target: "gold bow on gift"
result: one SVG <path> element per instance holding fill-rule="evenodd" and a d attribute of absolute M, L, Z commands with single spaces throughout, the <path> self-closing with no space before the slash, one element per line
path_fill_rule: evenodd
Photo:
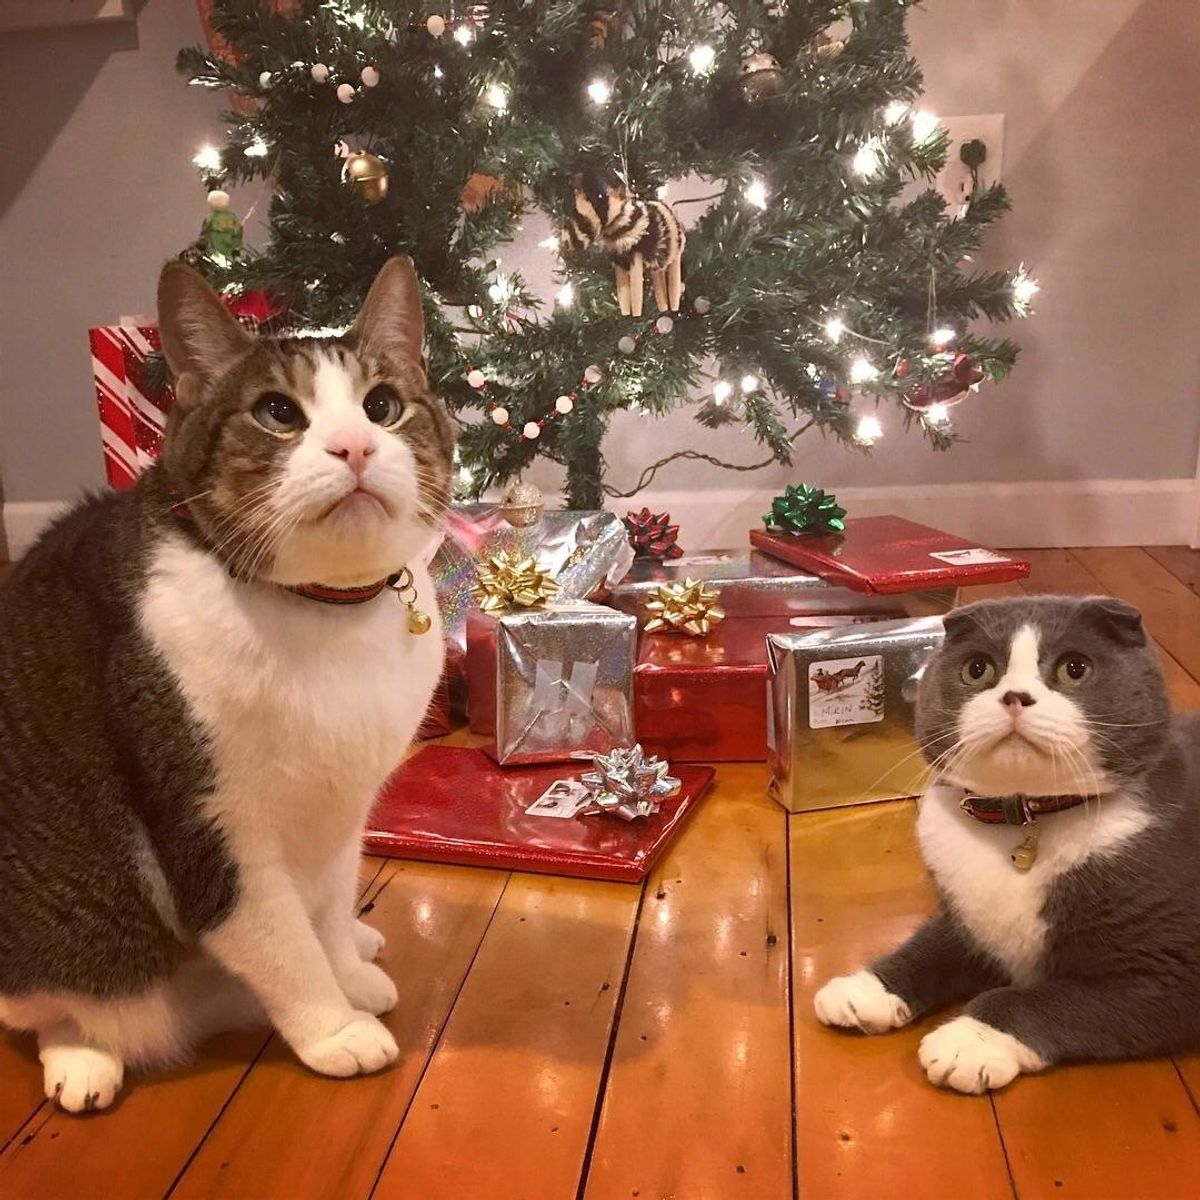
<path fill-rule="evenodd" d="M 485 558 L 478 568 L 478 580 L 471 591 L 483 612 L 490 614 L 501 613 L 513 608 L 531 608 L 543 604 L 557 596 L 560 588 L 551 571 L 540 568 L 533 557 L 519 557 L 507 551 L 501 551 Z"/>
<path fill-rule="evenodd" d="M 683 583 L 662 585 L 659 589 L 656 598 L 645 605 L 652 618 L 645 626 L 646 633 L 665 632 L 682 633 L 698 637 L 707 636 L 711 627 L 725 618 L 725 613 L 718 603 L 719 594 L 709 588 L 705 581 L 687 578 Z"/>

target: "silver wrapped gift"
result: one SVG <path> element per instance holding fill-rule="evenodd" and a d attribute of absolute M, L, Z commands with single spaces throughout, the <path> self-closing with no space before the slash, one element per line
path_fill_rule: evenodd
<path fill-rule="evenodd" d="M 922 671 L 943 641 L 942 619 L 930 617 L 862 624 L 806 633 L 768 634 L 768 759 L 772 772 L 772 794 L 790 812 L 857 804 L 916 795 L 922 790 L 927 769 L 913 735 L 916 693 Z"/>
<path fill-rule="evenodd" d="M 576 601 L 488 616 L 476 610 L 469 613 L 466 661 L 471 729 L 487 737 L 486 751 L 504 765 L 569 760 L 579 754 L 597 755 L 634 742 L 632 688 L 636 627 L 634 617 L 597 604 Z"/>
<path fill-rule="evenodd" d="M 465 650 L 467 615 L 478 607 L 471 594 L 481 559 L 504 551 L 521 558 L 532 556 L 541 568 L 549 571 L 560 585 L 560 600 L 588 599 L 625 576 L 634 558 L 623 522 L 613 513 L 601 511 L 546 511 L 536 523 L 519 529 L 504 521 L 495 505 L 455 505 L 455 513 L 470 522 L 490 526 L 477 547 L 465 546 L 448 537 L 436 553 L 429 567 L 434 582 L 451 659 Z"/>
<path fill-rule="evenodd" d="M 664 584 L 678 583 L 688 578 L 705 580 L 720 596 L 719 603 L 729 617 L 771 617 L 848 615 L 880 618 L 933 615 L 947 611 L 955 604 L 954 588 L 896 595 L 870 595 L 832 584 L 769 555 L 751 549 L 710 551 L 692 554 L 667 562 L 637 559 L 624 579 L 614 586 L 608 604 L 636 616 L 642 625 L 647 618 L 646 605 Z"/>

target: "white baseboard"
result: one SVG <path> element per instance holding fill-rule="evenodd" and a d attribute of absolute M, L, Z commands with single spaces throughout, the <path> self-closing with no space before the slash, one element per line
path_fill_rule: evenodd
<path fill-rule="evenodd" d="M 985 545 L 1026 548 L 1064 546 L 1182 545 L 1192 542 L 1196 517 L 1195 481 L 1191 478 L 1162 480 L 1094 480 L 1069 482 L 987 483 L 840 488 L 836 495 L 853 516 L 894 513 L 966 536 Z M 762 489 L 732 489 L 716 491 L 648 491 L 623 504 L 670 512 L 681 527 L 681 540 L 689 550 L 744 546 L 747 530 L 759 524 L 766 505 Z M 43 528 L 67 506 L 65 502 L 12 502 L 3 506 L 3 525 L 10 557 L 15 560 L 36 538 Z M 612 506 L 623 513 L 622 504 Z"/>

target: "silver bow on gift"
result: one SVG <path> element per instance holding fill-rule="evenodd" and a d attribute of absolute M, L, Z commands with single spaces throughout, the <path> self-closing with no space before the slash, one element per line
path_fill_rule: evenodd
<path fill-rule="evenodd" d="M 592 793 L 576 815 L 613 814 L 628 822 L 653 815 L 659 811 L 662 799 L 675 795 L 682 788 L 680 779 L 668 775 L 669 763 L 652 756 L 647 757 L 640 744 L 629 748 L 616 748 L 608 754 L 593 756 L 594 770 L 582 775 L 581 781 Z"/>

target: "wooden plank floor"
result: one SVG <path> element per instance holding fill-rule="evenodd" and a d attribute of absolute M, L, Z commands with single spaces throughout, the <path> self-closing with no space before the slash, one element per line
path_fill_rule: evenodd
<path fill-rule="evenodd" d="M 401 1046 L 400 1063 L 383 1075 L 347 1082 L 317 1079 L 263 1032 L 216 1039 L 187 1068 L 131 1083 L 113 1112 L 86 1118 L 65 1117 L 43 1102 L 34 1050 L 25 1040 L 0 1034 L 0 1194 L 6 1200 L 311 1200 L 727 1200 L 874 1200 L 893 1196 L 923 1200 L 1172 1200 L 1200 1196 L 1200 1057 L 1059 1069 L 988 1098 L 966 1098 L 929 1087 L 916 1064 L 920 1028 L 883 1038 L 843 1037 L 819 1027 L 810 1013 L 814 988 L 904 936 L 930 908 L 933 896 L 916 851 L 909 802 L 788 817 L 765 796 L 765 767 L 722 766 L 718 784 L 644 888 L 403 862 L 368 863 L 363 902 L 390 939 L 384 962 L 400 984 L 401 1004 L 387 1019 Z M 1032 579 L 989 594 L 1108 592 L 1139 604 L 1159 644 L 1175 704 L 1200 709 L 1200 553 L 1173 549 L 1034 550 Z"/>

